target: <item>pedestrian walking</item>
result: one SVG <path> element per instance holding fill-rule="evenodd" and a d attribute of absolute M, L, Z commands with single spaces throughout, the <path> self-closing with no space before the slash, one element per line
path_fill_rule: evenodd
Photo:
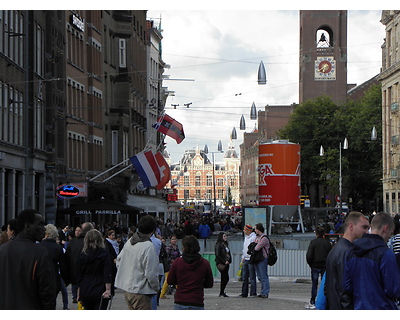
<path fill-rule="evenodd" d="M 111 292 L 112 274 L 112 269 L 110 256 L 108 252 L 105 248 L 104 240 L 100 232 L 96 229 L 92 229 L 85 234 L 84 241 L 84 246 L 78 258 L 78 281 L 77 279 L 78 289 L 77 296 L 85 310 L 106 310 L 109 302 L 112 296 Z"/>
<path fill-rule="evenodd" d="M 138 225 L 138 232 L 134 233 L 130 240 L 126 242 L 123 249 L 117 258 L 117 273 L 115 282 L 115 286 L 125 291 L 124 296 L 130 310 L 152 310 L 152 298 L 157 292 L 159 288 L 158 274 L 159 272 L 159 257 L 153 244 L 149 239 L 155 231 L 157 225 L 155 220 L 151 215 L 147 215 L 140 218 Z"/>
<path fill-rule="evenodd" d="M 232 261 L 227 239 L 227 234 L 224 232 L 219 232 L 217 240 L 215 247 L 215 256 L 216 256 L 215 260 L 219 271 L 221 275 L 220 292 L 219 297 L 228 297 L 225 291 L 225 289 L 229 281 L 229 266 Z"/>
<path fill-rule="evenodd" d="M 169 272 L 167 280 L 169 285 L 177 285 L 174 301 L 174 310 L 204 310 L 204 288 L 213 288 L 213 277 L 211 268 L 209 262 L 199 254 L 200 246 L 196 237 L 192 236 L 185 236 L 182 242 L 182 257 L 177 258 L 173 263 Z"/>
<path fill-rule="evenodd" d="M 71 289 L 72 293 L 73 303 L 78 303 L 77 294 L 77 289 L 79 264 L 78 263 L 79 256 L 84 246 L 84 240 L 86 233 L 94 228 L 93 224 L 89 222 L 84 222 L 81 227 L 81 229 L 78 233 L 78 227 L 75 233 L 76 237 L 69 241 L 65 254 L 65 258 L 67 266 L 68 272 L 68 276 L 65 280 L 65 285 L 68 286 L 71 282 Z"/>
<path fill-rule="evenodd" d="M 324 227 L 318 226 L 316 229 L 316 238 L 311 241 L 308 248 L 306 255 L 306 260 L 311 269 L 311 277 L 312 283 L 310 303 L 304 308 L 309 309 L 316 309 L 315 304 L 318 289 L 318 285 L 319 277 L 322 279 L 326 269 L 326 260 L 329 253 L 332 247 L 329 241 L 324 237 L 325 231 Z"/>

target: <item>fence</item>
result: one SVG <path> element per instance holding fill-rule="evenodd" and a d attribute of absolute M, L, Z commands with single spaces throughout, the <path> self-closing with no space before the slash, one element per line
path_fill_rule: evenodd
<path fill-rule="evenodd" d="M 306 254 L 310 239 L 298 239 L 272 238 L 271 241 L 276 243 L 278 259 L 276 264 L 272 267 L 268 267 L 268 276 L 285 277 L 310 277 L 310 268 L 306 262 Z M 239 269 L 242 255 L 243 243 L 243 239 L 231 239 L 233 240 L 228 240 L 232 258 L 232 262 L 229 271 L 229 275 L 230 279 L 238 279 L 237 272 Z M 220 274 L 216 267 L 214 250 L 216 241 L 216 239 L 200 239 L 199 241 L 201 249 L 200 254 L 210 262 L 215 280 L 220 278 Z M 182 248 L 180 243 L 178 242 L 179 248 Z M 314 234 L 312 238 L 316 238 Z"/>

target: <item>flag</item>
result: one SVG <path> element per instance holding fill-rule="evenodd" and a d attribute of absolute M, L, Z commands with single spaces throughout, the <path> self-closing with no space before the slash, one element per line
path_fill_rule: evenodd
<path fill-rule="evenodd" d="M 168 182 L 171 176 L 170 168 L 163 156 L 161 152 L 158 152 L 154 155 L 152 151 L 151 150 L 144 152 L 140 153 L 130 158 L 130 160 L 135 168 L 142 182 L 144 187 L 156 187 L 157 190 L 161 190 Z"/>
<path fill-rule="evenodd" d="M 130 160 L 138 173 L 140 178 L 143 183 L 144 187 L 149 187 L 158 185 L 160 181 L 160 170 L 157 162 L 151 150 L 144 152 L 142 152 L 130 158 Z"/>
<path fill-rule="evenodd" d="M 155 186 L 157 190 L 161 190 L 168 182 L 170 180 L 171 174 L 170 168 L 160 151 L 155 154 L 155 158 L 157 162 L 160 172 L 160 178 L 159 183 Z"/>
<path fill-rule="evenodd" d="M 165 115 L 159 118 L 157 122 L 153 126 L 156 130 L 166 135 L 167 135 L 176 140 L 177 143 L 179 144 L 184 140 L 185 136 L 182 124 L 166 114 Z"/>

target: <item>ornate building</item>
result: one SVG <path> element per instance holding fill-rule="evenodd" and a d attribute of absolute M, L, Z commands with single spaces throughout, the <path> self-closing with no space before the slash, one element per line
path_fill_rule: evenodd
<path fill-rule="evenodd" d="M 400 213 L 400 111 L 399 107 L 400 93 L 399 83 L 400 77 L 400 56 L 399 49 L 400 29 L 399 25 L 400 19 L 400 10 L 382 10 L 381 23 L 386 26 L 386 37 L 382 49 L 382 71 L 379 77 L 382 87 L 382 136 L 383 158 L 383 203 L 385 212 L 397 214 Z"/>
<path fill-rule="evenodd" d="M 171 165 L 171 187 L 177 189 L 177 196 L 178 200 L 185 204 L 192 203 L 197 204 L 207 202 L 213 202 L 215 197 L 217 207 L 224 207 L 224 203 L 240 204 L 239 195 L 239 158 L 237 153 L 232 145 L 224 155 L 224 163 L 216 163 L 209 159 L 207 154 L 198 147 L 194 150 L 190 150 L 186 151 L 179 163 Z M 213 175 L 215 183 L 213 185 Z M 214 185 L 215 187 L 215 195 L 214 192 Z"/>

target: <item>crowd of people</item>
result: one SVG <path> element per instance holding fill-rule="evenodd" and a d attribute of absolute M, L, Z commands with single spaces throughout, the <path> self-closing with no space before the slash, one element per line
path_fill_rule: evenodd
<path fill-rule="evenodd" d="M 116 288 L 123 290 L 128 309 L 156 309 L 160 299 L 166 299 L 168 293 L 175 292 L 175 309 L 204 309 L 204 289 L 214 286 L 213 272 L 209 261 L 201 257 L 198 239 L 207 238 L 214 232 L 220 232 L 216 246 L 223 246 L 222 250 L 218 251 L 217 260 L 221 252 L 227 260 L 223 262 L 226 266 L 221 287 L 221 296 L 227 297 L 224 289 L 229 280 L 228 272 L 231 259 L 227 242 L 227 231 L 239 231 L 241 219 L 234 221 L 227 217 L 210 217 L 183 216 L 179 223 L 168 220 L 165 224 L 149 215 L 143 216 L 139 221 L 137 227 L 133 226 L 128 230 L 120 228 L 117 223 L 107 224 L 101 227 L 91 222 L 86 222 L 74 228 L 66 224 L 58 228 L 52 224 L 45 225 L 43 217 L 37 210 L 23 210 L 16 219 L 11 220 L 2 228 L 0 248 L 0 289 L 11 293 L 7 295 L 0 295 L 0 309 L 55 309 L 57 295 L 62 294 L 63 309 L 69 309 L 69 300 L 67 287 L 71 285 L 72 303 L 78 304 L 78 309 L 95 310 L 109 308 Z M 182 249 L 177 246 L 178 238 L 182 238 Z"/>

